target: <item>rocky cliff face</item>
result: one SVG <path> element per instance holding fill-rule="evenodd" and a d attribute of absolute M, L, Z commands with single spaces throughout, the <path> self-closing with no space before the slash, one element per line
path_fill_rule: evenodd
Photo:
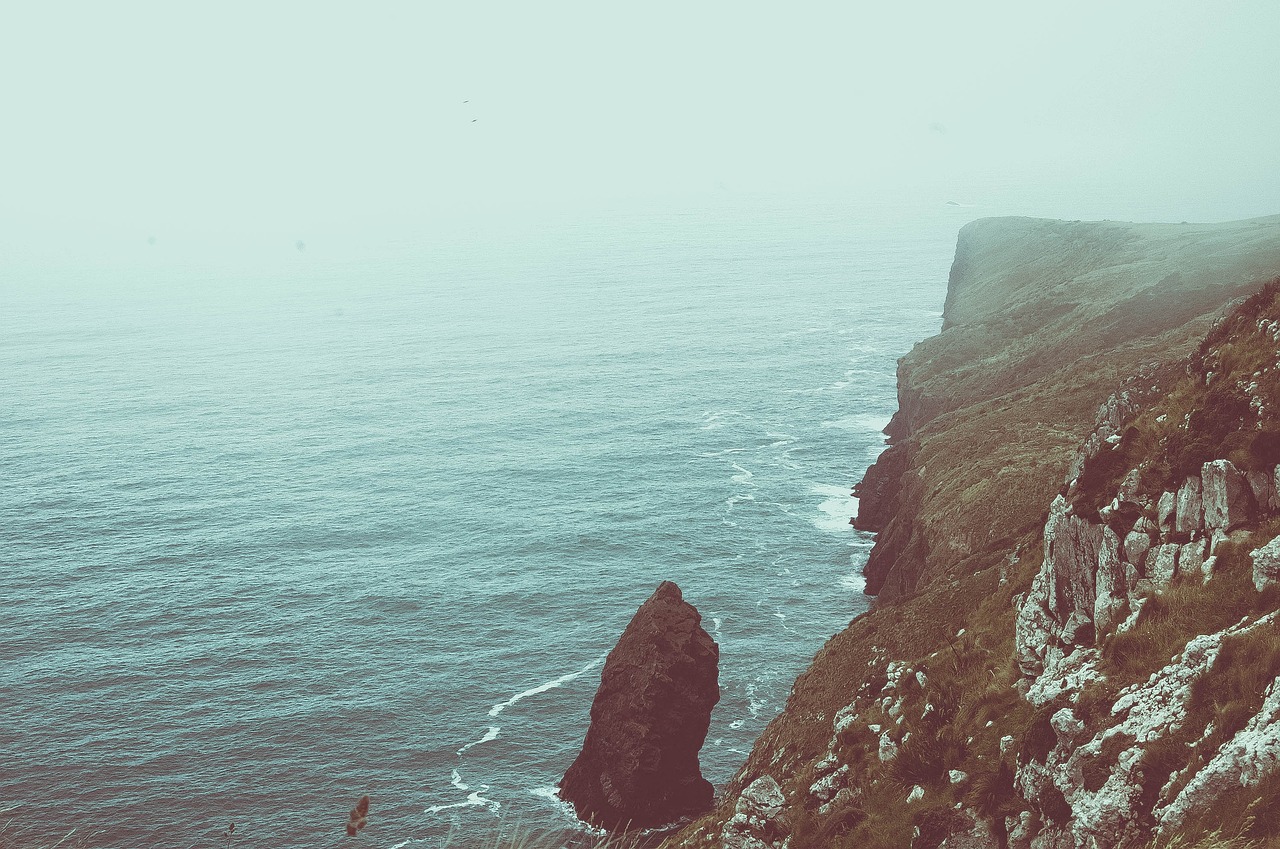
<path fill-rule="evenodd" d="M 700 625 L 701 617 L 693 606 L 684 601 L 676 584 L 664 581 L 639 609 L 606 660 L 591 711 L 591 721 L 582 750 L 561 781 L 560 796 L 573 804 L 579 817 L 611 830 L 660 826 L 709 809 L 714 789 L 700 774 L 699 753 L 709 726 L 711 711 L 719 699 L 717 645 Z"/>
<path fill-rule="evenodd" d="M 975 221 L 961 230 L 950 278 L 942 333 L 917 345 L 899 365 L 899 410 L 888 429 L 892 444 L 866 477 L 881 484 L 860 509 L 859 527 L 881 532 L 866 568 L 868 591 L 890 601 L 911 592 L 992 542 L 992 534 L 1014 535 L 1035 524 L 1059 482 L 1061 470 L 1092 425 L 1093 410 L 1120 382 L 1147 364 L 1185 356 L 1226 303 L 1251 291 L 1280 268 L 1277 218 L 1221 225 L 1145 225 L 1004 218 Z M 1002 496 L 1013 483 L 1026 495 L 1013 500 Z M 1006 511 L 993 518 L 988 511 L 997 503 Z"/>
<path fill-rule="evenodd" d="M 1183 839 L 1190 846 L 1215 831 L 1280 842 L 1280 807 L 1268 802 L 1280 789 L 1280 540 L 1280 286 L 1240 302 L 1280 272 L 1280 218 L 1201 227 L 1046 222 L 1021 219 L 977 222 L 961 232 L 942 334 L 917 346 L 900 366 L 900 410 L 889 430 L 892 445 L 862 483 L 859 524 L 880 531 L 868 583 L 882 591 L 876 608 L 827 642 L 712 813 L 681 832 L 682 845 L 726 847 L 994 847 L 1124 849 Z"/>

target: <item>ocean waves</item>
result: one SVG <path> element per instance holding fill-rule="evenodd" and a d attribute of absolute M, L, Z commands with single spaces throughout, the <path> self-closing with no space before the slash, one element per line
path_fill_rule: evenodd
<path fill-rule="evenodd" d="M 6 564 L 6 627 L 0 635 L 0 744 L 12 754 L 5 791 L 58 837 L 72 826 L 100 825 L 103 846 L 207 844 L 235 820 L 238 838 L 280 846 L 311 846 L 336 836 L 353 798 L 372 796 L 368 841 L 388 848 L 513 816 L 559 828 L 573 823 L 552 790 L 581 744 L 602 658 L 658 581 L 677 580 L 720 642 L 722 694 L 702 760 L 711 781 L 726 782 L 815 650 L 865 605 L 856 580 L 868 539 L 848 526 L 849 490 L 883 440 L 877 429 L 894 409 L 893 363 L 937 318 L 904 302 L 908 289 L 939 298 L 954 231 L 938 226 L 936 254 L 905 263 L 893 228 L 854 244 L 836 218 L 766 210 L 759 217 L 653 218 L 626 232 L 552 231 L 491 261 L 481 252 L 449 266 L 429 252 L 324 278 L 240 280 L 244 297 L 162 294 L 209 283 L 194 276 L 123 294 L 45 303 L 36 280 L 0 319 L 6 403 L 0 414 L 0 560 Z M 820 250 L 771 252 L 779 229 Z M 857 312 L 832 308 L 832 299 L 859 301 Z"/>

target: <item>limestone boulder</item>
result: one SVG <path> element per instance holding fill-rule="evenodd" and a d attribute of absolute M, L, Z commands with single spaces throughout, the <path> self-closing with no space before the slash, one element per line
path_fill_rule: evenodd
<path fill-rule="evenodd" d="M 1273 515 L 1280 511 L 1280 495 L 1277 491 L 1276 480 L 1276 470 L 1252 470 L 1245 473 L 1247 482 L 1254 499 L 1254 503 L 1260 515 Z"/>
<path fill-rule="evenodd" d="M 1176 497 L 1174 493 L 1165 491 L 1161 495 L 1157 503 L 1157 522 L 1161 533 L 1167 533 L 1173 530 L 1176 510 Z"/>
<path fill-rule="evenodd" d="M 1256 589 L 1261 592 L 1268 587 L 1280 583 L 1280 537 L 1277 537 L 1250 553 L 1253 564 L 1253 580 Z"/>
<path fill-rule="evenodd" d="M 1228 532 L 1250 521 L 1253 517 L 1253 496 L 1245 476 L 1229 460 L 1216 460 L 1203 464 L 1201 477 L 1202 485 L 1203 524 L 1206 532 L 1220 530 Z"/>
<path fill-rule="evenodd" d="M 1153 555 L 1148 554 L 1147 576 L 1155 585 L 1159 589 L 1163 590 L 1169 586 L 1177 570 L 1177 559 L 1180 547 L 1177 543 L 1167 543 L 1156 548 Z"/>
<path fill-rule="evenodd" d="M 735 811 L 725 824 L 721 834 L 721 846 L 725 849 L 774 849 L 786 843 L 789 828 L 781 812 L 787 800 L 773 776 L 765 775 L 754 780 L 743 790 L 735 804 Z"/>
<path fill-rule="evenodd" d="M 1182 534 L 1189 534 L 1200 530 L 1202 526 L 1202 512 L 1201 481 L 1200 476 L 1193 476 L 1187 478 L 1177 492 L 1174 525 L 1175 532 Z"/>
<path fill-rule="evenodd" d="M 1280 771 L 1280 685 L 1274 680 L 1267 691 L 1261 710 L 1231 740 L 1224 744 L 1209 762 L 1190 779 L 1174 800 L 1157 813 L 1160 832 L 1165 835 L 1182 823 L 1191 811 L 1208 809 L 1226 793 L 1235 788 L 1256 786 L 1264 779 Z"/>

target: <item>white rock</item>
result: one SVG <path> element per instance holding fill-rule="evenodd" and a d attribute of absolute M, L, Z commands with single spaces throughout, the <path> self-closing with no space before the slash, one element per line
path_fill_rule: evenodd
<path fill-rule="evenodd" d="M 1192 476 L 1187 478 L 1177 492 L 1174 530 L 1179 533 L 1191 533 L 1199 530 L 1202 526 L 1201 480 L 1199 476 Z"/>
<path fill-rule="evenodd" d="M 1192 809 L 1209 809 L 1228 789 L 1257 786 L 1263 779 L 1280 771 L 1280 681 L 1272 681 L 1261 709 L 1240 732 L 1224 745 L 1206 766 L 1193 776 L 1176 798 L 1162 811 L 1158 812 L 1160 833 L 1166 833 L 1180 825 Z"/>
<path fill-rule="evenodd" d="M 1050 718 L 1050 724 L 1056 733 L 1060 741 L 1071 742 L 1078 738 L 1084 730 L 1084 723 L 1076 717 L 1070 708 L 1062 708 L 1054 713 Z"/>
<path fill-rule="evenodd" d="M 1124 560 L 1137 566 L 1141 566 L 1152 543 L 1151 537 L 1146 533 L 1135 529 L 1127 534 L 1124 540 L 1123 552 Z"/>
<path fill-rule="evenodd" d="M 785 803 L 785 798 L 777 782 L 768 774 L 756 779 L 744 789 L 735 804 L 735 813 L 725 824 L 721 834 L 721 846 L 725 849 L 770 849 L 783 844 L 769 839 L 773 830 L 773 821 L 777 818 Z"/>
<path fill-rule="evenodd" d="M 897 744 L 893 741 L 888 732 L 883 732 L 880 737 L 878 752 L 878 757 L 881 762 L 887 762 L 893 759 L 897 756 L 898 750 Z"/>
<path fill-rule="evenodd" d="M 1004 735 L 999 742 L 999 746 L 1001 755 L 1007 754 L 1010 748 L 1011 748 L 1015 741 L 1014 737 L 1011 735 Z"/>
<path fill-rule="evenodd" d="M 1203 565 L 1206 545 L 1203 539 L 1184 544 L 1180 547 L 1177 558 L 1177 569 L 1179 574 L 1192 575 L 1201 575 L 1203 571 Z"/>
<path fill-rule="evenodd" d="M 909 803 L 913 803 L 922 799 L 925 793 L 924 788 L 920 785 L 915 785 L 908 795 L 906 801 Z"/>
<path fill-rule="evenodd" d="M 768 775 L 764 775 L 754 781 L 744 789 L 734 810 L 769 819 L 778 815 L 785 803 L 785 797 L 775 779 Z"/>
<path fill-rule="evenodd" d="M 1096 596 L 1092 619 L 1097 633 L 1104 634 L 1111 631 L 1118 616 L 1122 615 L 1128 604 L 1128 596 L 1126 570 L 1119 553 L 1119 539 L 1109 526 L 1103 529 L 1103 537 L 1098 557 L 1096 577 Z M 1134 532 L 1128 537 L 1137 537 L 1149 544 L 1149 536 Z M 1145 554 L 1145 546 L 1141 550 Z"/>
<path fill-rule="evenodd" d="M 1139 616 L 1143 607 L 1147 603 L 1147 598 L 1137 598 L 1132 601 L 1129 615 L 1123 623 L 1119 624 L 1116 628 L 1116 633 L 1122 633 L 1127 631 L 1136 625 Z"/>
<path fill-rule="evenodd" d="M 824 802 L 832 799 L 843 785 L 850 768 L 846 765 L 813 783 L 809 789 L 810 794 L 817 799 Z"/>
<path fill-rule="evenodd" d="M 957 784 L 962 782 L 967 779 L 968 775 L 966 772 L 959 770 L 951 769 L 948 773 L 949 780 L 951 784 Z"/>
<path fill-rule="evenodd" d="M 819 774 L 826 774 L 837 768 L 839 761 L 838 757 L 832 752 L 828 752 L 828 754 L 814 765 L 815 772 Z"/>
<path fill-rule="evenodd" d="M 1250 556 L 1253 563 L 1253 581 L 1256 589 L 1261 592 L 1267 587 L 1280 583 L 1280 535 L 1251 552 Z"/>
<path fill-rule="evenodd" d="M 1044 672 L 1033 680 L 1026 689 L 1025 699 L 1033 705 L 1040 706 L 1054 700 L 1064 693 L 1078 692 L 1091 683 L 1102 679 L 1104 675 L 1100 672 L 1101 656 L 1097 649 L 1077 649 L 1067 656 L 1057 651 L 1049 653 Z"/>
<path fill-rule="evenodd" d="M 1160 495 L 1157 505 L 1157 521 L 1160 532 L 1166 534 L 1173 530 L 1176 510 L 1176 497 L 1174 493 L 1166 491 Z"/>
<path fill-rule="evenodd" d="M 1254 498 L 1254 502 L 1260 512 L 1265 515 L 1273 514 L 1280 510 L 1280 496 L 1277 492 L 1274 471 L 1252 470 L 1245 473 L 1246 479 Z"/>
<path fill-rule="evenodd" d="M 1227 531 L 1246 523 L 1252 518 L 1251 503 L 1252 496 L 1244 475 L 1229 460 L 1215 460 L 1202 465 L 1202 494 L 1204 525 L 1206 530 L 1221 529 Z"/>
<path fill-rule="evenodd" d="M 1252 622 L 1246 622 L 1214 634 L 1198 636 L 1189 642 L 1181 654 L 1147 680 L 1124 689 L 1111 710 L 1113 723 L 1082 743 L 1087 731 L 1071 711 L 1059 710 L 1049 720 L 1059 738 L 1043 764 L 1033 761 L 1018 766 L 1015 785 L 1024 799 L 1041 798 L 1051 787 L 1062 793 L 1073 813 L 1069 823 L 1015 839 L 1011 833 L 1009 847 L 1104 847 L 1108 849 L 1131 849 L 1148 844 L 1150 837 L 1142 825 L 1141 759 L 1146 745 L 1179 729 L 1185 720 L 1185 708 L 1193 686 L 1214 664 L 1224 638 L 1260 627 L 1274 627 L 1277 613 Z M 1116 742 L 1123 744 L 1099 787 L 1086 788 L 1081 777 L 1086 764 L 1096 764 L 1104 750 L 1113 750 Z"/>
<path fill-rule="evenodd" d="M 1161 545 L 1157 548 L 1154 558 L 1148 557 L 1147 577 L 1161 590 L 1167 589 L 1176 573 L 1177 569 L 1177 558 L 1180 548 L 1179 544 L 1171 543 Z"/>

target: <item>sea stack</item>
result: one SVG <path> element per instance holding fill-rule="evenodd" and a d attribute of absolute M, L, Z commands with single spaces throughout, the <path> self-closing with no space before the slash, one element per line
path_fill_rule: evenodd
<path fill-rule="evenodd" d="M 719 699 L 717 644 L 700 625 L 701 615 L 683 597 L 677 584 L 665 580 L 639 609 L 607 658 L 590 712 L 591 719 L 583 748 L 561 782 L 560 797 L 573 804 L 579 818 L 610 830 L 657 827 L 711 808 L 713 787 L 700 773 L 699 752 L 707 734 L 712 709 Z"/>

